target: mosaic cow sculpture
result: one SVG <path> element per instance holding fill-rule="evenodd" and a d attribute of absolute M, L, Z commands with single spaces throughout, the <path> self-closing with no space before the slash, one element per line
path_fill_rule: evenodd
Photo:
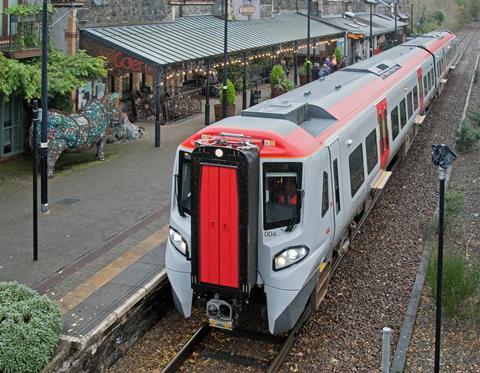
<path fill-rule="evenodd" d="M 100 100 L 95 100 L 89 103 L 82 112 L 77 114 L 65 115 L 55 112 L 48 112 L 48 177 L 51 178 L 54 176 L 56 162 L 63 152 L 82 152 L 97 146 L 97 158 L 102 161 L 105 160 L 105 144 L 109 138 L 118 141 L 122 139 L 127 140 L 140 139 L 143 135 L 143 130 L 130 123 L 126 115 L 121 112 L 119 102 L 119 95 L 115 93 L 104 97 Z M 37 129 L 38 143 L 40 143 L 40 128 Z"/>

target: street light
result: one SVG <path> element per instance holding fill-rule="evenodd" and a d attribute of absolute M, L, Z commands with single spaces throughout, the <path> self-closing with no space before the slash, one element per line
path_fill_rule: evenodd
<path fill-rule="evenodd" d="M 223 87 L 223 118 L 227 118 L 227 104 L 228 70 L 228 15 L 228 0 L 224 0 L 224 5 L 225 10 L 224 17 L 224 54 Z"/>
<path fill-rule="evenodd" d="M 397 14 L 398 4 L 398 0 L 394 0 L 394 8 L 395 26 L 395 43 L 393 44 L 397 45 L 398 30 L 397 23 L 397 19 L 398 15 Z"/>
<path fill-rule="evenodd" d="M 308 0 L 307 21 L 307 55 L 306 57 L 307 61 L 310 61 L 310 48 L 311 28 L 310 20 L 311 18 L 311 4 L 312 0 Z M 307 83 L 311 82 L 310 81 L 310 66 L 312 65 L 307 65 L 306 78 L 307 76 Z"/>
<path fill-rule="evenodd" d="M 432 145 L 432 161 L 434 165 L 438 167 L 438 175 L 440 182 L 439 209 L 438 242 L 438 255 L 437 278 L 436 320 L 435 341 L 435 359 L 434 372 L 438 373 L 440 368 L 441 326 L 441 309 L 442 287 L 443 257 L 444 205 L 445 183 L 447 169 L 450 167 L 457 156 L 447 145 L 444 144 Z"/>
<path fill-rule="evenodd" d="M 369 6 L 370 24 L 369 46 L 369 55 L 370 57 L 373 56 L 373 6 L 374 6 L 379 3 L 375 0 L 365 0 L 365 4 L 366 2 Z"/>
<path fill-rule="evenodd" d="M 47 0 L 43 0 L 42 27 L 42 60 L 41 79 L 42 83 L 41 94 L 41 106 L 42 110 L 41 131 L 40 156 L 41 158 L 40 168 L 41 172 L 41 213 L 48 213 L 48 177 L 47 173 L 48 169 L 48 144 L 47 131 L 48 109 L 47 69 L 48 57 L 48 7 Z"/>

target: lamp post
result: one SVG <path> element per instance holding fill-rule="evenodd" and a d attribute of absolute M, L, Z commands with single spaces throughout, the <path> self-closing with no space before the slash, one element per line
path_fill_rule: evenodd
<path fill-rule="evenodd" d="M 414 5 L 415 4 L 411 3 L 410 20 L 410 33 L 412 37 L 414 33 L 413 26 L 413 17 Z"/>
<path fill-rule="evenodd" d="M 310 61 L 310 44 L 311 26 L 310 22 L 311 18 L 311 4 L 312 0 L 308 0 L 307 20 L 307 53 L 306 57 L 307 61 Z M 308 64 L 306 73 L 307 83 L 311 82 L 310 81 L 310 67 Z"/>
<path fill-rule="evenodd" d="M 394 25 L 395 29 L 394 36 L 395 34 L 394 45 L 397 45 L 398 30 L 397 23 L 397 14 L 398 0 L 394 0 L 394 13 L 395 21 Z"/>
<path fill-rule="evenodd" d="M 228 71 L 228 66 L 227 68 L 228 60 L 228 0 L 225 0 L 224 5 L 225 10 L 224 17 L 224 59 L 223 82 L 223 118 L 227 118 L 227 93 Z"/>
<path fill-rule="evenodd" d="M 446 144 L 432 145 L 432 161 L 434 165 L 438 167 L 438 175 L 440 183 L 439 204 L 438 244 L 437 284 L 436 305 L 436 317 L 435 340 L 435 357 L 434 372 L 438 373 L 440 368 L 441 331 L 442 278 L 443 266 L 443 253 L 444 207 L 445 183 L 447 169 L 451 166 L 456 157 L 456 155 Z"/>
<path fill-rule="evenodd" d="M 48 51 L 48 7 L 47 0 L 43 0 L 42 27 L 42 61 L 41 78 L 42 82 L 41 95 L 41 106 L 42 110 L 41 127 L 40 160 L 41 159 L 40 165 L 41 177 L 41 213 L 48 213 L 48 174 L 47 176 L 48 168 L 48 143 L 47 132 L 48 110 L 48 98 L 47 75 Z"/>
<path fill-rule="evenodd" d="M 373 56 L 373 6 L 377 4 L 377 0 L 365 0 L 365 1 L 369 6 L 369 18 L 370 22 L 369 27 L 369 57 Z"/>

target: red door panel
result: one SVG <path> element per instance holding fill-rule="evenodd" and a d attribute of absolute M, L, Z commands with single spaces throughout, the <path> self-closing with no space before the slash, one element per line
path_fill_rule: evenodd
<path fill-rule="evenodd" d="M 199 248 L 200 282 L 204 282 L 217 285 L 233 287 L 238 287 L 238 211 L 237 169 L 233 168 L 210 165 L 201 165 L 200 195 L 200 223 L 200 243 Z"/>
<path fill-rule="evenodd" d="M 389 153 L 389 137 L 387 121 L 387 102 L 385 98 L 376 105 L 377 113 L 377 120 L 379 128 L 380 135 L 379 139 L 380 159 L 380 165 L 382 169 L 385 169 L 388 163 Z"/>
<path fill-rule="evenodd" d="M 220 211 L 220 230 L 219 234 L 220 250 L 220 277 L 219 284 L 225 286 L 238 287 L 238 202 L 237 179 L 237 174 L 236 169 L 223 167 L 220 170 Z"/>
<path fill-rule="evenodd" d="M 420 113 L 423 114 L 425 110 L 424 93 L 423 80 L 422 73 L 422 69 L 421 67 L 417 70 L 418 84 L 419 88 L 420 106 Z"/>

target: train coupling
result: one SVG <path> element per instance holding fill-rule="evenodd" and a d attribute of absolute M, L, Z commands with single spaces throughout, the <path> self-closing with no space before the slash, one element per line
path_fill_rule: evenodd
<path fill-rule="evenodd" d="M 223 300 L 217 299 L 210 299 L 206 305 L 206 312 L 209 319 L 209 325 L 217 328 L 229 330 L 233 330 L 234 326 L 234 315 L 232 306 L 227 302 Z"/>

